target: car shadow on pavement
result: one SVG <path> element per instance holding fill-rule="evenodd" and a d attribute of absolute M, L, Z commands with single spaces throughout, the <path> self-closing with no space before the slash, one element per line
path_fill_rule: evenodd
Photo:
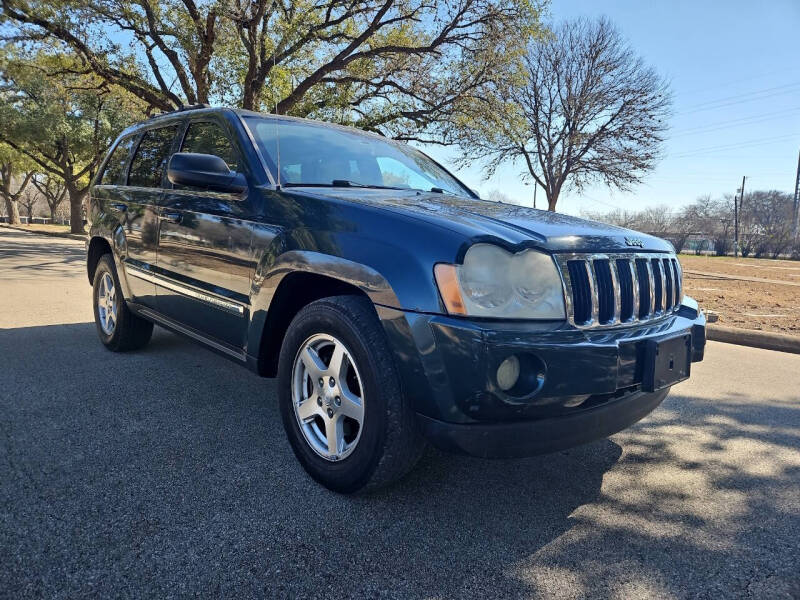
<path fill-rule="evenodd" d="M 746 395 L 713 405 L 696 398 L 676 395 L 644 422 L 617 436 L 564 452 L 521 460 L 487 461 L 428 450 L 416 469 L 393 487 L 353 498 L 334 494 L 313 483 L 297 464 L 285 439 L 276 404 L 276 384 L 158 328 L 148 349 L 123 355 L 104 350 L 91 323 L 0 330 L 0 356 L 4 357 L 0 402 L 0 587 L 12 596 L 145 595 L 201 594 L 246 597 L 512 597 L 538 595 L 605 596 L 627 590 L 683 595 L 680 586 L 714 583 L 722 596 L 754 582 L 764 589 L 793 589 L 786 566 L 797 553 L 798 516 L 787 511 L 798 480 L 799 406 L 776 402 L 754 410 Z M 742 580 L 730 580 L 728 562 L 734 561 Z M 785 560 L 772 550 L 774 543 L 783 544 Z M 746 554 L 753 546 L 763 553 L 757 558 Z"/>

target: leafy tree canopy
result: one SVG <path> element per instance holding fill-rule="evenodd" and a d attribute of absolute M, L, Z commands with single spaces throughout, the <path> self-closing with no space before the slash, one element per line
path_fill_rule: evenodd
<path fill-rule="evenodd" d="M 73 229 L 82 230 L 81 204 L 90 180 L 109 145 L 124 127 L 142 116 L 145 105 L 131 94 L 110 91 L 108 82 L 92 73 L 83 73 L 79 67 L 80 61 L 72 55 L 59 52 L 51 47 L 39 47 L 29 52 L 12 45 L 6 45 L 0 54 L 0 141 L 35 165 L 38 171 L 54 175 L 62 179 L 69 195 Z"/>
<path fill-rule="evenodd" d="M 56 40 L 68 46 L 78 59 L 69 69 L 124 89 L 143 100 L 151 109 L 166 110 L 184 104 L 212 102 L 265 111 L 343 122 L 399 138 L 443 142 L 455 115 L 486 93 L 488 85 L 512 63 L 530 39 L 541 35 L 539 16 L 544 0 L 385 0 L 381 2 L 350 0 L 73 0 L 2 0 L 5 39 L 36 44 Z"/>

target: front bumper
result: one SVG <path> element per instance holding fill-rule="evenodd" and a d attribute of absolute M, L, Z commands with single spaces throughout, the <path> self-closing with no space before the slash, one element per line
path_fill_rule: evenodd
<path fill-rule="evenodd" d="M 444 316 L 404 313 L 404 326 L 386 326 L 398 360 L 406 395 L 413 399 L 423 433 L 437 446 L 481 456 L 524 456 L 568 447 L 612 434 L 644 417 L 662 401 L 668 390 L 650 392 L 642 390 L 647 340 L 691 334 L 691 362 L 702 360 L 705 344 L 705 317 L 689 297 L 676 313 L 656 322 L 604 330 L 582 330 L 564 324 L 530 323 L 468 320 Z M 527 377 L 526 385 L 509 393 L 501 390 L 496 380 L 497 366 L 511 354 L 523 357 L 521 378 Z"/>
<path fill-rule="evenodd" d="M 487 458 L 513 458 L 553 452 L 607 437 L 635 423 L 647 415 L 661 403 L 668 393 L 667 389 L 655 393 L 633 392 L 585 407 L 571 413 L 531 420 L 503 423 L 483 423 L 461 424 L 447 423 L 419 415 L 418 422 L 425 437 L 435 445 L 443 450 Z"/>

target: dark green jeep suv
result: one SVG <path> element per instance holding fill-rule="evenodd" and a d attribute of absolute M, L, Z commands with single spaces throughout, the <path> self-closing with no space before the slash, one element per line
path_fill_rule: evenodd
<path fill-rule="evenodd" d="M 280 411 L 288 438 L 299 461 L 315 480 L 341 493 L 392 482 L 413 467 L 427 441 L 445 449 L 486 457 L 512 457 L 552 451 L 607 436 L 643 418 L 663 400 L 671 386 L 689 376 L 691 362 L 703 359 L 706 322 L 696 303 L 683 294 L 680 265 L 669 242 L 635 232 L 552 213 L 483 201 L 439 164 L 410 146 L 352 129 L 310 121 L 229 109 L 192 108 L 158 116 L 122 132 L 91 185 L 87 263 L 98 333 L 103 344 L 117 352 L 145 347 L 156 324 L 188 337 L 266 377 L 278 377 Z"/>

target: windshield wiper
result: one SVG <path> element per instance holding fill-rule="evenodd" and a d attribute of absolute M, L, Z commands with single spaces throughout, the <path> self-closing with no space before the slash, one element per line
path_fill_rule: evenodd
<path fill-rule="evenodd" d="M 408 188 L 392 186 L 386 186 L 374 184 L 366 184 L 343 179 L 335 179 L 328 183 L 284 183 L 283 186 L 288 187 L 352 187 L 376 189 L 404 190 Z"/>

